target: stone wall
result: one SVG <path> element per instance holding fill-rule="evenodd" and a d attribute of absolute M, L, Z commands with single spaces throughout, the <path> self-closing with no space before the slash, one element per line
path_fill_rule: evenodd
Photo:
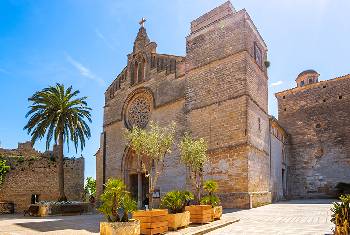
<path fill-rule="evenodd" d="M 248 208 L 260 203 L 272 201 L 269 191 L 269 118 L 267 114 L 267 73 L 263 62 L 266 58 L 267 50 L 265 43 L 245 10 L 236 12 L 230 2 L 227 2 L 191 22 L 191 32 L 186 41 L 186 57 L 156 54 L 156 44 L 149 40 L 145 29 L 141 27 L 134 44 L 134 50 L 128 57 L 128 65 L 106 91 L 106 103 L 104 109 L 104 131 L 102 135 L 100 150 L 96 155 L 97 173 L 97 192 L 101 194 L 103 180 L 112 177 L 122 178 L 127 182 L 125 171 L 134 170 L 132 164 L 127 161 L 129 154 L 123 132 L 128 125 L 128 108 L 132 100 L 139 94 L 152 101 L 148 112 L 139 111 L 141 116 L 165 125 L 173 121 L 177 122 L 176 145 L 184 132 L 189 132 L 195 137 L 203 137 L 208 143 L 209 162 L 205 168 L 206 179 L 215 179 L 219 184 L 219 194 L 224 207 L 235 207 Z M 160 176 L 158 186 L 162 194 L 170 190 L 188 188 L 186 169 L 180 162 L 178 149 L 175 147 L 172 153 L 166 157 L 164 174 Z M 137 63 L 139 57 L 145 62 L 144 79 L 136 84 L 131 81 L 134 71 L 131 67 Z M 165 56 L 170 64 L 169 72 L 158 63 Z M 255 58 L 256 46 L 262 51 L 260 64 Z M 152 67 L 155 60 L 157 66 Z M 174 59 L 176 67 L 172 66 Z"/>
<path fill-rule="evenodd" d="M 270 186 L 270 190 L 272 194 L 272 200 L 275 201 L 283 200 L 287 198 L 287 168 L 288 164 L 287 160 L 288 154 L 287 141 L 288 137 L 284 129 L 282 128 L 274 117 L 270 117 L 270 151 L 271 165 Z"/>
<path fill-rule="evenodd" d="M 249 15 L 243 10 L 236 13 L 231 4 L 228 2 L 193 21 L 191 34 L 187 37 L 186 74 L 186 103 L 188 126 L 194 136 L 205 138 L 209 144 L 210 160 L 207 169 L 207 178 L 212 178 L 219 182 L 219 194 L 225 207 L 234 207 L 249 208 L 254 203 L 252 200 L 269 202 L 269 173 L 269 154 L 268 150 L 269 126 L 269 121 L 267 113 L 267 81 L 266 68 L 262 65 L 257 64 L 253 55 L 254 46 L 258 45 L 262 53 L 262 59 L 266 57 L 266 46 L 250 19 Z M 256 193 L 254 198 L 249 195 Z"/>
<path fill-rule="evenodd" d="M 278 101 L 279 122 L 285 129 L 290 136 L 290 148 L 291 154 L 289 160 L 289 190 L 290 196 L 294 198 L 325 197 L 331 197 L 335 195 L 335 187 L 337 183 L 342 182 L 350 183 L 350 89 L 350 75 L 345 76 L 304 86 L 281 92 L 276 94 Z"/>
<path fill-rule="evenodd" d="M 31 198 L 34 194 L 39 195 L 39 200 L 42 201 L 57 200 L 59 195 L 58 190 L 57 162 L 52 159 L 48 153 L 42 154 L 31 148 L 29 151 L 19 148 L 15 150 L 7 150 L 1 149 L 0 154 L 1 158 L 6 160 L 11 167 L 11 169 L 7 175 L 4 182 L 0 187 L 0 201 L 10 201 L 15 203 L 15 208 L 16 212 L 21 212 L 28 208 L 29 204 L 31 204 Z M 84 160 L 82 157 L 75 159 L 65 159 L 64 165 L 65 177 L 65 192 L 68 200 L 82 201 L 84 182 Z"/>

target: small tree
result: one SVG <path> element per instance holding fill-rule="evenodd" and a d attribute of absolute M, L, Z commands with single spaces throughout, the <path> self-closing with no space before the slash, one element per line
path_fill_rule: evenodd
<path fill-rule="evenodd" d="M 202 185 L 203 183 L 203 169 L 204 165 L 207 160 L 206 152 L 207 150 L 207 145 L 204 139 L 202 138 L 195 140 L 188 134 L 186 133 L 182 139 L 179 145 L 180 150 L 181 154 L 181 159 L 182 163 L 186 165 L 190 173 L 190 177 L 192 185 L 195 190 L 195 199 L 198 204 L 200 202 Z"/>
<path fill-rule="evenodd" d="M 208 181 L 204 182 L 203 188 L 208 194 L 202 198 L 201 199 L 201 204 L 207 205 L 218 206 L 220 203 L 220 199 L 215 195 L 214 194 L 217 190 L 218 189 L 218 185 L 216 181 L 212 180 L 206 180 Z"/>
<path fill-rule="evenodd" d="M 161 203 L 161 207 L 164 208 L 168 209 L 171 214 L 181 213 L 185 211 L 185 207 L 189 201 L 194 199 L 194 197 L 192 193 L 187 191 L 170 191 L 162 198 Z"/>
<path fill-rule="evenodd" d="M 149 190 L 148 194 L 149 198 L 149 208 L 152 209 L 153 207 L 153 200 L 152 196 L 154 191 L 157 184 L 158 179 L 163 169 L 164 159 L 166 154 L 171 153 L 171 151 L 173 144 L 175 132 L 175 122 L 171 123 L 168 127 L 161 127 L 153 122 L 150 122 L 150 129 L 142 129 L 138 127 L 134 127 L 126 133 L 126 137 L 129 141 L 129 146 L 135 153 L 137 157 L 139 171 L 144 171 L 149 179 Z"/>
<path fill-rule="evenodd" d="M 109 222 L 128 222 L 128 214 L 133 211 L 136 210 L 137 206 L 136 202 L 131 198 L 130 193 L 126 191 L 126 187 L 123 182 L 119 179 L 109 179 L 105 185 L 105 188 L 104 192 L 101 196 L 101 201 L 104 203 L 97 209 L 104 214 Z"/>
<path fill-rule="evenodd" d="M 89 199 L 90 201 L 94 199 L 96 195 L 96 181 L 95 179 L 91 177 L 87 177 L 86 180 L 86 182 L 84 190 L 86 194 L 86 196 L 89 196 Z"/>

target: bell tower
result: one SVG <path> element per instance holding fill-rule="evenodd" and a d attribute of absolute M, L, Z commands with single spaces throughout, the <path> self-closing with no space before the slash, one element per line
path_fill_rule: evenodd
<path fill-rule="evenodd" d="M 267 69 L 265 65 L 267 49 L 264 41 L 245 10 L 236 11 L 229 1 L 191 22 L 191 33 L 187 36 L 186 55 L 186 104 L 187 120 L 189 128 L 195 137 L 203 137 L 208 143 L 208 149 L 210 161 L 205 170 L 207 177 L 216 180 L 219 184 L 219 193 L 223 206 L 229 208 L 249 208 L 261 202 L 271 202 L 271 195 L 269 188 L 269 173 L 270 168 L 268 139 L 269 133 L 268 98 L 268 84 Z"/>

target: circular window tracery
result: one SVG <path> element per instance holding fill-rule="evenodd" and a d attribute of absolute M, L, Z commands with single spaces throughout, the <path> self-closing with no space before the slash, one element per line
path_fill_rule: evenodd
<path fill-rule="evenodd" d="M 128 128 L 132 128 L 132 127 L 136 126 L 140 128 L 145 128 L 147 125 L 150 119 L 151 107 L 151 103 L 149 98 L 143 95 L 139 95 L 130 101 L 130 102 L 126 111 L 126 124 Z"/>

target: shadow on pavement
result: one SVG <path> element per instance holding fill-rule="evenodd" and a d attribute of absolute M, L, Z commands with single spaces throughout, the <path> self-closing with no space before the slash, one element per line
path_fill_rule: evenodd
<path fill-rule="evenodd" d="M 81 216 L 48 217 L 40 220 L 41 221 L 25 222 L 16 223 L 16 225 L 22 227 L 40 232 L 46 232 L 62 230 L 84 230 L 93 233 L 99 233 L 99 222 L 102 221 L 102 218 L 96 215 L 90 216 L 81 215 Z"/>

